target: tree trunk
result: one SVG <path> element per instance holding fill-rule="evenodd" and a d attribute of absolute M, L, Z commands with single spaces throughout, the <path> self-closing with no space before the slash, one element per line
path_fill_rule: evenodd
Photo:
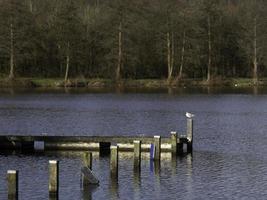
<path fill-rule="evenodd" d="M 13 29 L 13 25 L 11 22 L 10 27 L 10 66 L 9 79 L 13 79 L 14 77 L 14 36 Z"/>
<path fill-rule="evenodd" d="M 172 61 L 173 63 L 172 58 L 172 50 L 171 41 L 170 34 L 171 33 L 167 32 L 167 57 L 168 73 L 167 82 L 170 83 L 171 83 L 172 75 L 173 66 L 171 65 L 173 64 Z"/>
<path fill-rule="evenodd" d="M 182 48 L 181 55 L 181 61 L 180 66 L 179 73 L 176 79 L 177 79 L 177 81 L 181 80 L 183 71 L 184 61 L 185 48 L 186 38 L 185 39 L 186 35 L 186 31 L 184 29 L 183 36 Z"/>
<path fill-rule="evenodd" d="M 29 4 L 30 12 L 33 13 L 33 4 L 32 0 L 29 0 Z"/>
<path fill-rule="evenodd" d="M 70 55 L 70 45 L 68 41 L 67 46 L 66 61 L 66 65 L 65 78 L 64 79 L 66 85 L 68 79 L 69 69 Z"/>
<path fill-rule="evenodd" d="M 118 62 L 116 72 L 116 81 L 119 82 L 121 78 L 121 74 L 122 62 L 122 22 L 120 22 L 119 26 L 118 39 L 118 43 L 119 47 L 118 52 Z"/>
<path fill-rule="evenodd" d="M 258 70 L 257 55 L 257 19 L 255 16 L 254 21 L 254 46 L 253 44 L 254 48 L 253 64 L 253 84 L 256 85 L 258 84 Z"/>
<path fill-rule="evenodd" d="M 211 50 L 212 52 L 211 43 L 211 27 L 210 16 L 208 16 L 208 59 L 207 74 L 207 82 L 210 82 L 211 78 Z"/>
<path fill-rule="evenodd" d="M 171 36 L 171 76 L 173 71 L 174 65 L 174 35 L 172 31 Z"/>

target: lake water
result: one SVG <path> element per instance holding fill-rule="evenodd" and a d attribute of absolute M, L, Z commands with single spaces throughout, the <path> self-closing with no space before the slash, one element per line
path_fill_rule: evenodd
<path fill-rule="evenodd" d="M 20 199 L 48 199 L 48 161 L 52 159 L 60 160 L 60 190 L 59 199 L 69 200 L 78 199 L 201 199 L 267 199 L 267 89 L 261 88 L 259 89 L 191 89 L 175 90 L 119 91 L 57 90 L 0 90 L 0 134 L 22 134 L 37 135 L 41 134 L 56 135 L 156 135 L 168 136 L 174 130 L 181 134 L 185 132 L 186 120 L 184 115 L 186 111 L 195 113 L 194 136 L 194 150 L 192 155 L 187 155 L 173 159 L 170 154 L 164 154 L 159 171 L 152 170 L 148 154 L 142 154 L 141 173 L 139 177 L 133 173 L 133 153 L 121 153 L 119 161 L 119 179 L 117 184 L 110 179 L 109 168 L 109 157 L 102 157 L 97 153 L 93 153 L 93 170 L 100 181 L 100 186 L 84 192 L 80 186 L 80 171 L 82 164 L 81 158 L 84 152 L 47 152 L 43 155 L 25 155 L 12 152 L 1 152 L 0 159 L 0 199 L 7 199 L 6 172 L 9 168 L 19 170 Z"/>

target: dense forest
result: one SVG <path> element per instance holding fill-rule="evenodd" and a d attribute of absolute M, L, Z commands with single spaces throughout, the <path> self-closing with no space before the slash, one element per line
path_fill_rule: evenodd
<path fill-rule="evenodd" d="M 165 79 L 169 82 L 177 82 L 184 78 L 200 79 L 208 81 L 217 78 L 244 77 L 251 77 L 256 84 L 259 77 L 267 76 L 267 14 L 267 1 L 261 0 L 0 0 L 0 74 L 11 79 L 18 77 L 62 77 L 65 81 L 73 77 L 90 78 L 109 78 L 118 81 L 122 79 L 139 79 L 154 78 Z"/>

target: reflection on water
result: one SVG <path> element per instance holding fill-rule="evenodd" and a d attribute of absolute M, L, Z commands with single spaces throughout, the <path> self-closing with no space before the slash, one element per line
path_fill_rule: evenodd
<path fill-rule="evenodd" d="M 25 152 L 0 152 L 0 199 L 7 199 L 6 170 L 15 169 L 20 171 L 19 184 L 20 191 L 19 195 L 21 200 L 38 199 L 49 199 L 48 190 L 48 161 L 54 159 L 59 160 L 59 178 L 60 182 L 59 199 L 69 200 L 78 199 L 181 199 L 189 200 L 194 199 L 266 199 L 267 193 L 267 134 L 267 88 L 231 89 L 223 89 L 209 88 L 195 89 L 185 88 L 168 90 L 164 89 L 148 91 L 129 90 L 124 88 L 123 93 L 112 93 L 108 90 L 104 91 L 72 90 L 65 91 L 61 89 L 57 91 L 30 90 L 20 91 L 15 90 L 2 91 L 0 95 L 0 134 L 38 134 L 43 133 L 65 135 L 111 135 L 115 134 L 132 135 L 140 134 L 170 136 L 169 132 L 175 130 L 181 134 L 185 132 L 186 122 L 184 114 L 187 110 L 196 114 L 195 122 L 194 149 L 193 154 L 184 154 L 176 157 L 169 153 L 162 153 L 160 165 L 150 161 L 149 153 L 141 153 L 142 160 L 139 172 L 133 170 L 133 153 L 119 152 L 119 175 L 116 181 L 110 178 L 109 156 L 100 156 L 98 152 L 93 152 L 93 171 L 100 182 L 100 186 L 94 189 L 81 188 L 80 183 L 81 170 L 84 152 L 48 152 L 38 153 L 33 155 Z"/>
<path fill-rule="evenodd" d="M 93 193 L 97 190 L 98 186 L 94 185 L 86 185 L 85 187 L 84 185 L 82 192 L 81 190 L 82 194 L 82 199 L 85 200 L 93 200 Z"/>
<path fill-rule="evenodd" d="M 3 95 L 7 94 L 12 95 L 29 94 L 36 93 L 34 94 L 52 93 L 56 94 L 61 93 L 69 94 L 90 93 L 112 93 L 116 94 L 133 93 L 147 93 L 145 94 L 154 93 L 163 93 L 171 95 L 184 94 L 267 94 L 267 86 L 241 87 L 214 87 L 206 86 L 204 87 L 187 87 L 171 88 L 173 87 L 165 88 L 128 88 L 122 87 L 100 88 L 0 88 L 0 94 Z"/>
<path fill-rule="evenodd" d="M 135 169 L 134 173 L 133 177 L 134 175 L 134 180 L 133 185 L 134 183 L 134 188 L 135 194 L 139 194 L 140 193 L 141 181 L 141 171 L 139 171 L 141 170 L 137 171 Z"/>
<path fill-rule="evenodd" d="M 193 154 L 189 154 L 186 156 L 187 168 L 187 175 L 190 177 L 192 177 L 193 161 Z"/>
<path fill-rule="evenodd" d="M 58 194 L 52 194 L 54 195 L 50 194 L 49 195 L 49 200 L 58 200 Z"/>
<path fill-rule="evenodd" d="M 119 185 L 118 178 L 116 177 L 111 176 L 110 179 L 110 193 L 111 199 L 119 199 L 119 192 L 118 194 Z"/>
<path fill-rule="evenodd" d="M 253 89 L 253 93 L 254 95 L 258 95 L 259 93 L 259 88 L 256 86 L 254 86 Z"/>
<path fill-rule="evenodd" d="M 168 154 L 162 155 L 163 159 L 161 163 L 152 161 L 146 155 L 142 155 L 141 171 L 139 173 L 133 170 L 133 165 L 131 153 L 122 153 L 120 156 L 120 162 L 119 179 L 114 179 L 110 177 L 109 164 L 109 159 L 100 157 L 96 154 L 94 158 L 93 167 L 94 172 L 100 180 L 100 186 L 96 187 L 92 185 L 82 188 L 79 183 L 80 167 L 83 164 L 81 159 L 84 152 L 62 152 L 56 155 L 50 152 L 42 156 L 26 155 L 27 156 L 12 154 L 0 156 L 1 163 L 6 163 L 6 166 L 1 166 L 0 175 L 7 169 L 15 168 L 20 170 L 20 199 L 44 199 L 48 191 L 48 187 L 44 186 L 48 184 L 48 170 L 47 166 L 48 160 L 53 159 L 60 160 L 60 188 L 59 199 L 77 199 L 80 195 L 80 198 L 85 200 L 94 199 L 117 199 L 125 197 L 129 197 L 129 199 L 160 199 L 173 198 L 180 199 L 177 195 L 182 194 L 183 199 L 195 199 L 196 196 L 200 199 L 219 198 L 230 192 L 231 195 L 236 195 L 241 198 L 243 195 L 237 195 L 234 190 L 235 187 L 241 194 L 244 192 L 251 197 L 256 196 L 252 193 L 248 193 L 245 189 L 250 187 L 253 183 L 253 188 L 257 188 L 256 193 L 263 192 L 266 185 L 263 181 L 267 181 L 262 172 L 266 171 L 266 160 L 252 159 L 248 157 L 242 157 L 235 155 L 199 151 L 194 153 L 194 161 L 191 154 L 180 157 L 175 157 Z M 5 188 L 0 188 L 0 199 L 4 199 L 6 192 Z M 4 179 L 0 179 L 0 185 L 6 184 Z M 242 180 L 242 184 L 236 185 L 238 180 Z M 33 182 L 33 177 L 37 178 L 38 182 Z M 26 173 L 29 168 L 31 173 Z M 253 177 L 243 177 L 249 175 Z M 258 183 L 259 180 L 263 186 Z M 48 198 L 51 200 L 57 198 Z M 206 190 L 206 193 L 201 192 Z"/>
<path fill-rule="evenodd" d="M 178 172 L 176 170 L 177 168 L 177 155 L 176 154 L 172 154 L 171 161 L 171 162 L 172 175 L 174 175 Z"/>
<path fill-rule="evenodd" d="M 153 173 L 157 176 L 159 176 L 160 172 L 160 168 L 161 162 L 158 160 L 150 160 L 150 169 L 151 173 Z"/>

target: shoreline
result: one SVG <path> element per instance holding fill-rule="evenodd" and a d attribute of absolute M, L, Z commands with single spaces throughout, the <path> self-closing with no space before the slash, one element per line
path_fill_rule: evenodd
<path fill-rule="evenodd" d="M 194 88 L 203 87 L 230 87 L 239 88 L 261 86 L 267 86 L 267 78 L 260 79 L 258 82 L 258 85 L 254 85 L 252 79 L 248 78 L 232 78 L 221 80 L 214 80 L 208 83 L 204 80 L 196 79 L 184 79 L 174 84 L 168 84 L 167 79 L 123 79 L 118 83 L 113 80 L 109 79 L 96 79 L 98 78 L 90 79 L 70 79 L 65 87 L 64 80 L 57 78 L 18 78 L 11 80 L 3 78 L 0 78 L 0 88 L 52 88 L 65 88 L 63 87 L 72 88 L 112 88 L 116 87 L 129 88 L 174 88 L 190 87 Z"/>

